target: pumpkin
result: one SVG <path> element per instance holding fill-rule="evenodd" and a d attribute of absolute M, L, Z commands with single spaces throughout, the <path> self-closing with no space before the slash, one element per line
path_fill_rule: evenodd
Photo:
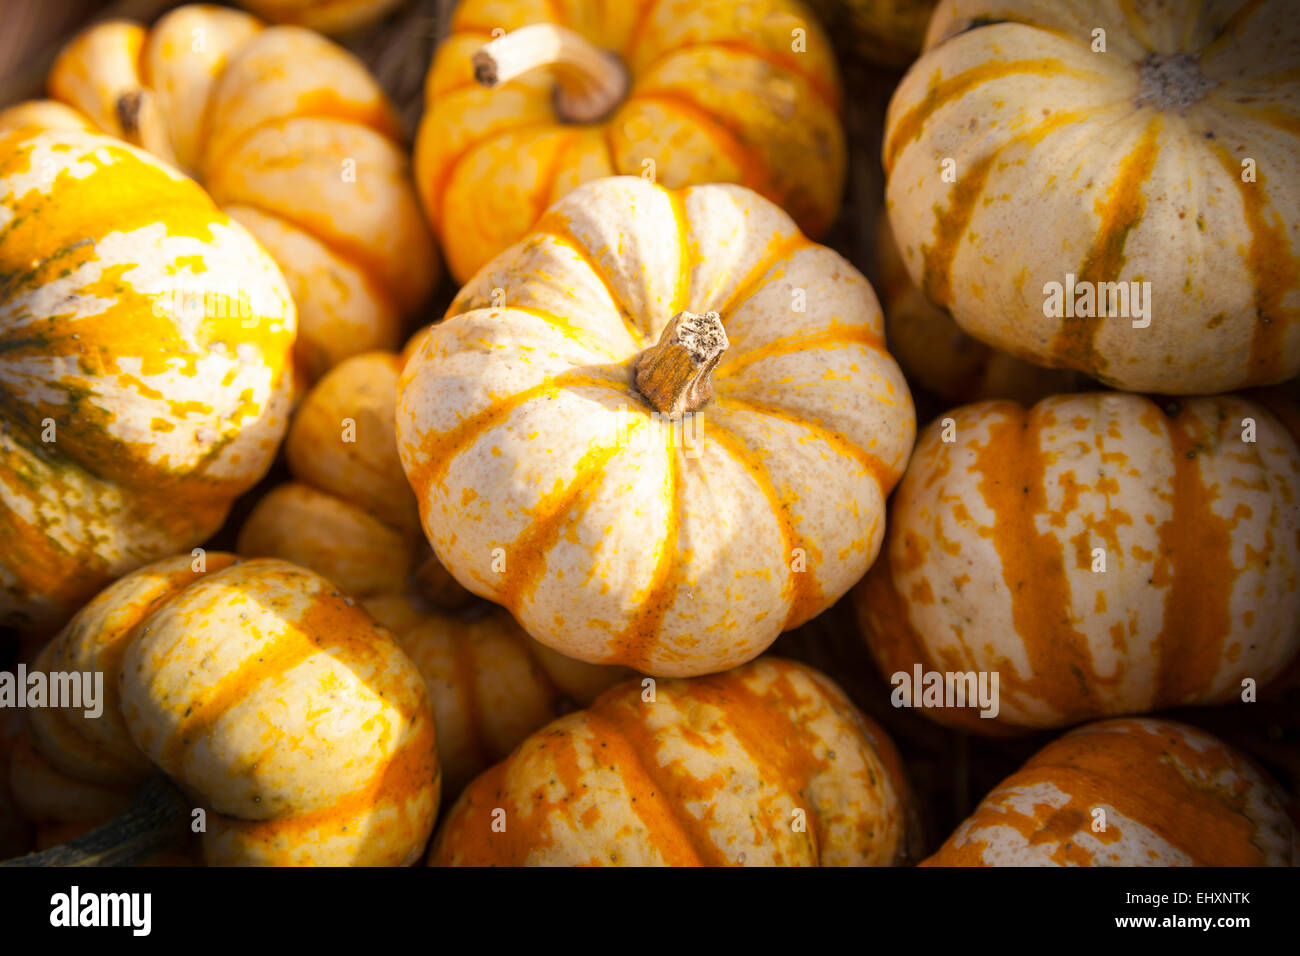
<path fill-rule="evenodd" d="M 230 216 L 245 225 L 281 266 L 300 314 L 298 361 L 309 380 L 350 354 L 399 345 L 405 320 L 421 307 L 436 281 L 439 265 L 411 178 L 400 126 L 380 87 L 354 56 L 310 30 L 291 26 L 267 27 L 248 13 L 193 4 L 167 13 L 151 29 L 122 19 L 98 23 L 74 38 L 60 54 L 47 78 L 50 97 L 73 108 L 102 131 L 142 147 L 191 174 Z"/>
<path fill-rule="evenodd" d="M 454 797 L 469 780 L 502 758 L 531 732 L 578 705 L 586 705 L 627 671 L 570 660 L 530 639 L 507 612 L 476 599 L 457 584 L 429 552 L 422 538 L 415 502 L 397 455 L 393 423 L 400 358 L 393 353 L 367 353 L 340 362 L 309 391 L 296 411 L 286 444 L 288 463 L 296 480 L 274 487 L 256 505 L 238 534 L 240 554 L 283 558 L 322 574 L 351 594 L 392 633 L 423 676 L 433 703 L 444 799 Z"/>
<path fill-rule="evenodd" d="M 841 93 L 833 54 L 818 25 L 792 0 L 644 0 L 616 4 L 586 0 L 466 0 L 456 7 L 448 36 L 437 51 L 426 80 L 424 116 L 416 139 L 415 166 L 420 194 L 456 281 L 462 284 L 491 259 L 527 235 L 546 208 L 579 184 L 614 174 L 639 174 L 673 188 L 711 182 L 740 183 L 781 204 L 809 235 L 820 236 L 836 217 L 845 175 L 845 140 L 838 121 Z"/>
<path fill-rule="evenodd" d="M 1091 718 L 1242 699 L 1247 678 L 1262 690 L 1281 677 L 1300 651 L 1300 446 L 1273 415 L 1255 403 L 1233 395 L 1156 402 L 1134 394 L 1094 393 L 1048 398 L 1028 409 L 1011 402 L 987 402 L 956 409 L 925 429 L 891 505 L 885 553 L 854 594 L 861 626 L 882 673 L 997 673 L 1000 702 L 996 718 L 981 718 L 969 707 L 926 708 L 927 717 L 978 732 L 1067 726 Z"/>
<path fill-rule="evenodd" d="M 103 672 L 103 715 L 90 720 L 81 709 L 49 708 L 26 711 L 33 742 L 27 779 L 15 780 L 20 798 L 68 804 L 68 814 L 88 818 L 114 811 L 147 778 L 161 769 L 207 814 L 202 853 L 210 865 L 394 865 L 410 862 L 421 853 L 432 829 L 440 792 L 433 717 L 421 677 L 384 628 L 321 576 L 274 558 L 245 561 L 214 551 L 192 561 L 189 555 L 156 562 L 121 579 L 95 597 L 39 655 L 37 670 Z"/>
<path fill-rule="evenodd" d="M 712 185 L 673 191 L 634 177 L 616 177 L 581 186 L 547 211 L 534 234 L 496 260 L 460 291 L 443 322 L 424 333 L 401 375 L 397 414 L 398 448 L 429 539 L 441 563 L 469 590 L 506 606 L 533 637 L 569 657 L 674 677 L 724 670 L 755 657 L 781 633 L 825 610 L 859 578 L 875 557 L 883 531 L 883 506 L 909 455 L 915 428 L 911 394 L 884 345 L 879 307 L 867 281 L 835 251 L 808 242 L 780 208 L 741 186 Z"/>
<path fill-rule="evenodd" d="M 923 866 L 1292 866 L 1300 864 L 1300 830 L 1286 813 L 1287 796 L 1243 754 L 1202 730 L 1167 719 L 1113 719 L 1080 727 L 1043 748 L 985 798 L 973 813 Z"/>
<path fill-rule="evenodd" d="M 266 20 L 279 24 L 290 24 L 302 26 L 333 35 L 346 33 L 376 22 L 407 0 L 237 0 L 238 5 Z"/>
<path fill-rule="evenodd" d="M 1214 4 L 1176 12 L 1160 4 L 1100 7 L 1086 0 L 1046 4 L 1022 0 L 944 0 L 930 23 L 926 50 L 897 88 L 888 108 L 883 149 L 889 214 L 910 274 L 932 302 L 949 310 L 959 327 L 978 339 L 1041 365 L 1074 369 L 1119 389 L 1176 394 L 1209 393 L 1278 382 L 1300 372 L 1300 135 L 1296 123 L 1294 66 L 1300 27 L 1286 0 Z"/>
<path fill-rule="evenodd" d="M 259 501 L 241 528 L 236 548 L 242 555 L 280 557 L 316 571 L 358 598 L 405 591 L 424 546 L 415 502 L 398 458 L 393 424 L 399 366 L 396 353 L 373 352 L 350 357 L 331 370 L 306 394 L 297 409 L 285 443 L 287 463 L 295 480 L 275 487 Z"/>
<path fill-rule="evenodd" d="M 887 213 L 882 212 L 878 220 L 876 236 L 877 284 L 885 317 L 885 327 L 890 349 L 912 384 L 921 386 L 949 404 L 1001 398 L 1031 403 L 1052 394 L 1077 390 L 1082 377 L 1072 372 L 1042 368 L 991 347 L 965 334 L 946 312 L 930 303 L 910 278 L 894 240 Z"/>
<path fill-rule="evenodd" d="M 48 633 L 107 582 L 151 560 L 198 544 L 218 529 L 235 497 L 253 485 L 268 468 L 284 431 L 292 381 L 288 364 L 296 327 L 294 306 L 279 270 L 243 227 L 225 216 L 194 183 L 121 141 L 72 129 L 8 129 L 0 121 L 0 273 L 5 291 L 0 310 L 0 377 L 5 397 L 0 443 L 0 625 Z"/>
<path fill-rule="evenodd" d="M 810 0 L 810 5 L 826 25 L 828 33 L 842 42 L 848 50 L 874 64 L 886 67 L 904 67 L 916 58 L 922 47 L 928 22 L 937 0 Z"/>
<path fill-rule="evenodd" d="M 436 865 L 891 865 L 906 861 L 915 838 L 908 788 L 894 745 L 829 679 L 802 664 L 766 657 L 724 674 L 687 680 L 629 681 L 607 691 L 588 709 L 563 717 L 527 739 L 510 757 L 471 783 L 441 826 L 427 858 Z"/>

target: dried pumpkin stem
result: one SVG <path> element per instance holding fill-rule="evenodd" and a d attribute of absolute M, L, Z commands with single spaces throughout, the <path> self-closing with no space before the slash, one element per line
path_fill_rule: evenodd
<path fill-rule="evenodd" d="M 142 862 L 160 850 L 178 841 L 185 832 L 189 809 L 185 799 L 166 777 L 159 775 L 146 782 L 137 793 L 132 802 L 121 814 L 99 827 L 65 844 L 0 863 L 4 867 L 85 866 L 126 866 Z"/>
<path fill-rule="evenodd" d="M 493 88 L 535 69 L 546 67 L 552 69 L 558 80 L 555 98 L 555 108 L 561 121 L 572 123 L 592 123 L 607 117 L 626 97 L 630 84 L 628 71 L 617 57 L 594 46 L 573 30 L 551 24 L 535 24 L 511 31 L 489 42 L 475 52 L 472 59 L 476 80 L 485 87 Z"/>
<path fill-rule="evenodd" d="M 676 314 L 663 331 L 658 343 L 641 354 L 636 363 L 636 386 L 649 403 L 668 420 L 676 420 L 699 410 L 713 395 L 711 375 L 729 344 L 718 312 L 699 314 L 683 311 Z"/>
<path fill-rule="evenodd" d="M 149 91 L 141 89 L 125 93 L 118 97 L 116 105 L 117 117 L 127 141 L 142 148 L 154 156 L 173 165 L 179 165 L 171 145 L 170 138 L 156 102 Z"/>

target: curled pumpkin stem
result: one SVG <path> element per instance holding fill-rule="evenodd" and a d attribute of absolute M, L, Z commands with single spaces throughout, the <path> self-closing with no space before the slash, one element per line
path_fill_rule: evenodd
<path fill-rule="evenodd" d="M 127 866 L 140 863 L 181 839 L 186 832 L 189 807 L 183 796 L 165 776 L 159 775 L 151 778 L 142 786 L 126 810 L 103 825 L 65 844 L 0 863 L 0 867 L 97 866 Z"/>
<path fill-rule="evenodd" d="M 605 119 L 625 98 L 631 85 L 628 71 L 617 57 L 599 49 L 573 30 L 551 24 L 535 24 L 509 32 L 489 42 L 474 53 L 472 60 L 477 82 L 490 89 L 505 83 L 535 69 L 548 67 L 556 74 L 558 84 L 555 95 L 555 109 L 561 121 L 571 123 L 592 123 Z"/>
<path fill-rule="evenodd" d="M 713 395 L 711 375 L 729 344 L 719 313 L 713 311 L 702 314 L 683 311 L 676 314 L 665 328 L 657 344 L 641 354 L 636 362 L 636 386 L 649 403 L 668 420 L 676 420 L 699 410 Z"/>

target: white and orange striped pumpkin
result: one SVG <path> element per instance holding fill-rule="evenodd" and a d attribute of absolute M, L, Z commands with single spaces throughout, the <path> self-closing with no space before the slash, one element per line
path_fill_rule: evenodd
<path fill-rule="evenodd" d="M 425 531 L 440 561 L 467 589 L 507 606 L 534 638 L 569 656 L 674 677 L 724 670 L 755 657 L 782 632 L 822 612 L 850 587 L 874 561 L 883 532 L 884 500 L 905 466 L 916 428 L 910 393 L 884 342 L 880 310 L 870 286 L 838 253 L 807 241 L 780 208 L 741 186 L 713 185 L 670 191 L 635 177 L 616 177 L 581 186 L 547 212 L 534 234 L 495 260 L 461 291 L 444 322 L 424 334 L 403 370 L 397 415 L 399 453 L 419 501 Z"/>
<path fill-rule="evenodd" d="M 420 528 L 414 496 L 404 476 L 396 448 L 393 423 L 400 359 L 394 354 L 377 352 L 351 357 L 332 369 L 305 395 L 295 415 L 285 447 L 294 480 L 273 488 L 259 501 L 241 528 L 237 548 L 242 555 L 283 558 L 318 572 L 358 598 L 367 611 L 390 630 L 424 677 L 434 709 L 444 799 L 454 797 L 469 780 L 503 757 L 528 734 L 576 706 L 588 704 L 604 689 L 626 676 L 626 671 L 568 659 L 531 639 L 506 611 L 481 601 L 462 589 L 428 552 Z"/>
<path fill-rule="evenodd" d="M 834 683 L 808 666 L 767 656 L 721 675 L 659 682 L 652 689 L 633 679 L 607 691 L 589 708 L 559 719 L 527 739 L 510 757 L 472 783 L 441 825 L 427 858 L 432 865 L 785 865 L 896 865 L 910 857 L 917 834 L 906 777 L 893 744 L 874 722 L 860 713 Z"/>
<path fill-rule="evenodd" d="M 0 114 L 0 125 L 27 122 L 63 125 L 88 121 L 99 130 L 139 145 L 192 175 L 230 216 L 247 227 L 280 264 L 300 313 L 299 361 L 308 378 L 315 378 L 345 356 L 376 348 L 397 348 L 405 321 L 424 303 L 439 273 L 437 254 L 419 206 L 399 123 L 380 86 L 351 54 L 310 30 L 289 26 L 268 28 L 247 13 L 213 6 L 191 5 L 167 13 L 151 29 L 123 19 L 95 24 L 73 39 L 58 57 L 47 79 L 51 98 L 74 109 L 58 111 L 56 103 L 26 104 L 12 115 Z"/>
<path fill-rule="evenodd" d="M 426 80 L 424 116 L 416 140 L 415 165 L 421 197 L 456 280 L 463 284 L 488 261 L 527 235 L 546 208 L 580 184 L 616 174 L 643 175 L 674 188 L 703 183 L 739 183 L 781 204 L 810 236 L 821 236 L 837 215 L 845 174 L 845 145 L 838 117 L 842 94 L 833 52 L 818 23 L 793 0 L 463 0 L 454 11 L 449 35 L 438 49 Z"/>
<path fill-rule="evenodd" d="M 966 333 L 1039 364 L 1075 369 L 1118 388 L 1174 394 L 1203 394 L 1277 382 L 1300 373 L 1300 131 L 1297 127 L 1295 61 L 1300 25 L 1288 0 L 1234 0 L 1182 9 L 1164 3 L 1101 4 L 1088 0 L 943 0 L 930 23 L 926 51 L 899 85 L 888 110 L 883 151 L 889 212 L 910 273 L 932 302 L 947 308 Z M 1104 284 L 1149 282 L 1145 317 Z"/>
<path fill-rule="evenodd" d="M 885 553 L 854 593 L 862 627 L 882 673 L 997 672 L 1000 704 L 996 719 L 981 718 L 970 708 L 925 709 L 927 716 L 976 732 L 1064 726 L 1097 717 L 1241 700 L 1247 678 L 1260 689 L 1283 677 L 1300 652 L 1300 444 L 1263 406 L 1233 395 L 1157 402 L 1118 392 L 1048 398 L 1029 409 L 1010 402 L 981 403 L 953 410 L 925 429 L 891 505 Z"/>
<path fill-rule="evenodd" d="M 989 794 L 924 866 L 1300 866 L 1300 827 L 1287 815 L 1287 795 L 1244 755 L 1208 733 L 1182 723 L 1153 719 L 1115 719 L 1080 727 L 1045 747 Z"/>
<path fill-rule="evenodd" d="M 284 431 L 292 383 L 289 363 L 296 323 L 293 301 L 277 266 L 241 225 L 227 218 L 193 182 L 121 141 L 72 129 L 6 131 L 0 122 L 0 274 L 5 278 L 0 310 L 0 382 L 5 398 L 0 441 L 0 623 L 36 632 L 54 630 L 105 583 L 149 561 L 200 543 L 219 527 L 235 497 L 253 485 L 269 467 Z"/>
<path fill-rule="evenodd" d="M 79 708 L 46 708 L 27 711 L 34 746 L 25 761 L 15 761 L 15 792 L 28 803 L 67 806 L 69 815 L 84 821 L 113 811 L 156 767 L 172 778 L 207 815 L 202 851 L 208 864 L 311 865 L 399 865 L 419 857 L 432 829 L 439 798 L 439 774 L 432 712 L 420 674 L 384 628 L 322 577 L 286 562 L 270 559 L 245 561 L 214 551 L 197 571 L 189 556 L 163 560 L 124 577 L 96 596 L 42 652 L 35 663 L 38 670 L 103 673 L 103 716 L 88 719 Z"/>

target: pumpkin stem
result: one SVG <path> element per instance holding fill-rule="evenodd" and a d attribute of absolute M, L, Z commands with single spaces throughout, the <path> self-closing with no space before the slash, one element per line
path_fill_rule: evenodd
<path fill-rule="evenodd" d="M 142 89 L 123 93 L 118 99 L 116 105 L 117 116 L 125 138 L 129 143 L 140 147 L 154 156 L 172 165 L 180 166 L 171 146 L 170 138 L 158 107 L 150 92 Z"/>
<path fill-rule="evenodd" d="M 668 420 L 676 420 L 699 410 L 713 395 L 711 375 L 729 344 L 719 314 L 713 311 L 702 314 L 683 311 L 676 314 L 665 328 L 657 344 L 643 352 L 637 359 L 635 380 L 637 388 L 651 405 Z"/>
<path fill-rule="evenodd" d="M 554 101 L 558 118 L 565 123 L 593 123 L 604 119 L 624 100 L 631 85 L 628 71 L 617 57 L 597 48 L 575 31 L 552 24 L 535 24 L 511 31 L 489 42 L 475 52 L 472 59 L 477 83 L 492 89 L 536 68 L 551 67 L 558 80 Z"/>
<path fill-rule="evenodd" d="M 0 867 L 93 866 L 128 866 L 141 862 L 180 839 L 187 830 L 189 807 L 182 795 L 164 775 L 151 777 L 141 788 L 125 811 L 101 826 L 65 844 L 0 863 Z"/>

